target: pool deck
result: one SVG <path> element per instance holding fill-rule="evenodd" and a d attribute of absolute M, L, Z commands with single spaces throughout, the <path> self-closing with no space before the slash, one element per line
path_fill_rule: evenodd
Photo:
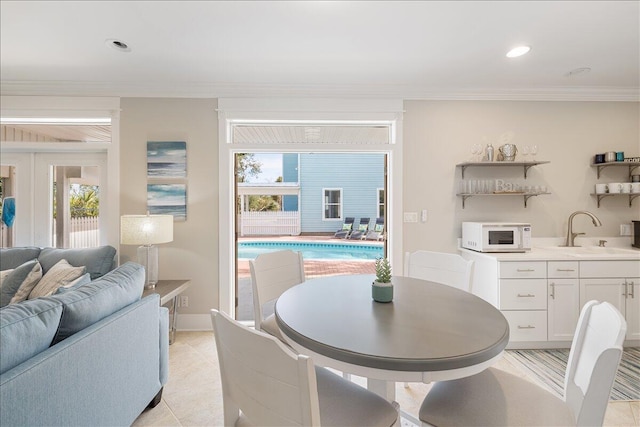
<path fill-rule="evenodd" d="M 347 274 L 375 274 L 375 260 L 360 260 L 356 261 L 334 260 L 304 260 L 305 277 L 309 279 L 317 277 Z M 238 320 L 253 320 L 253 305 L 249 264 L 248 260 L 238 260 L 238 307 L 236 316 Z M 303 236 L 262 236 L 240 237 L 239 242 L 273 241 L 290 242 L 297 242 L 306 241 L 319 243 L 346 244 L 350 243 L 354 244 L 381 245 L 380 241 L 348 239 L 338 239 L 328 235 L 305 235 Z"/>

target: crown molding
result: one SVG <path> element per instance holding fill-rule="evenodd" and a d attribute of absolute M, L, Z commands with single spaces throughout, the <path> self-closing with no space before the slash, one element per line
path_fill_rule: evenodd
<path fill-rule="evenodd" d="M 563 87 L 541 88 L 486 88 L 474 89 L 419 87 L 413 87 L 402 85 L 300 85 L 234 84 L 186 83 L 182 84 L 149 82 L 135 83 L 111 82 L 45 81 L 0 81 L 0 94 L 4 96 L 92 96 L 194 98 L 240 98 L 244 97 L 301 98 L 333 97 L 340 98 L 392 98 L 408 100 L 481 100 L 508 101 L 607 101 L 640 102 L 640 87 Z"/>

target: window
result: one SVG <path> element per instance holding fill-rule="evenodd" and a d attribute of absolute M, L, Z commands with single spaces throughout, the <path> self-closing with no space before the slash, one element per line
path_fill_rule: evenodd
<path fill-rule="evenodd" d="M 384 205 L 385 201 L 384 188 L 380 188 L 376 191 L 378 192 L 377 199 L 377 207 L 378 217 L 384 217 L 385 206 Z"/>
<path fill-rule="evenodd" d="M 342 220 L 342 189 L 323 189 L 323 219 L 328 220 L 334 219 L 338 220 Z"/>

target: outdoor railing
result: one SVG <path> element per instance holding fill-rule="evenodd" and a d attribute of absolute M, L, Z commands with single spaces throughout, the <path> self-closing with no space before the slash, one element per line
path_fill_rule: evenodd
<path fill-rule="evenodd" d="M 240 230 L 241 236 L 254 235 L 300 235 L 301 230 L 300 221 L 300 211 L 243 211 L 240 217 Z"/>
<path fill-rule="evenodd" d="M 78 217 L 70 219 L 69 248 L 82 248 L 95 247 L 100 245 L 100 238 L 98 217 Z M 52 232 L 54 248 L 56 245 L 56 233 Z M 53 224 L 53 230 L 57 229 L 56 228 L 55 218 Z"/>

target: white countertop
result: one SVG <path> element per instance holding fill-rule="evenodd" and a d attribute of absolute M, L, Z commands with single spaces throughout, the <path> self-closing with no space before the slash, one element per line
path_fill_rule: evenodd
<path fill-rule="evenodd" d="M 631 241 L 629 237 L 614 237 L 576 238 L 576 244 L 582 246 L 570 247 L 562 247 L 566 239 L 552 237 L 554 238 L 532 238 L 532 250 L 524 253 L 481 253 L 459 247 L 460 251 L 480 256 L 493 258 L 499 261 L 543 261 L 554 260 L 583 261 L 604 260 L 608 261 L 621 260 L 632 260 L 640 261 L 640 249 L 631 246 Z M 600 240 L 606 240 L 606 247 L 597 246 Z"/>

